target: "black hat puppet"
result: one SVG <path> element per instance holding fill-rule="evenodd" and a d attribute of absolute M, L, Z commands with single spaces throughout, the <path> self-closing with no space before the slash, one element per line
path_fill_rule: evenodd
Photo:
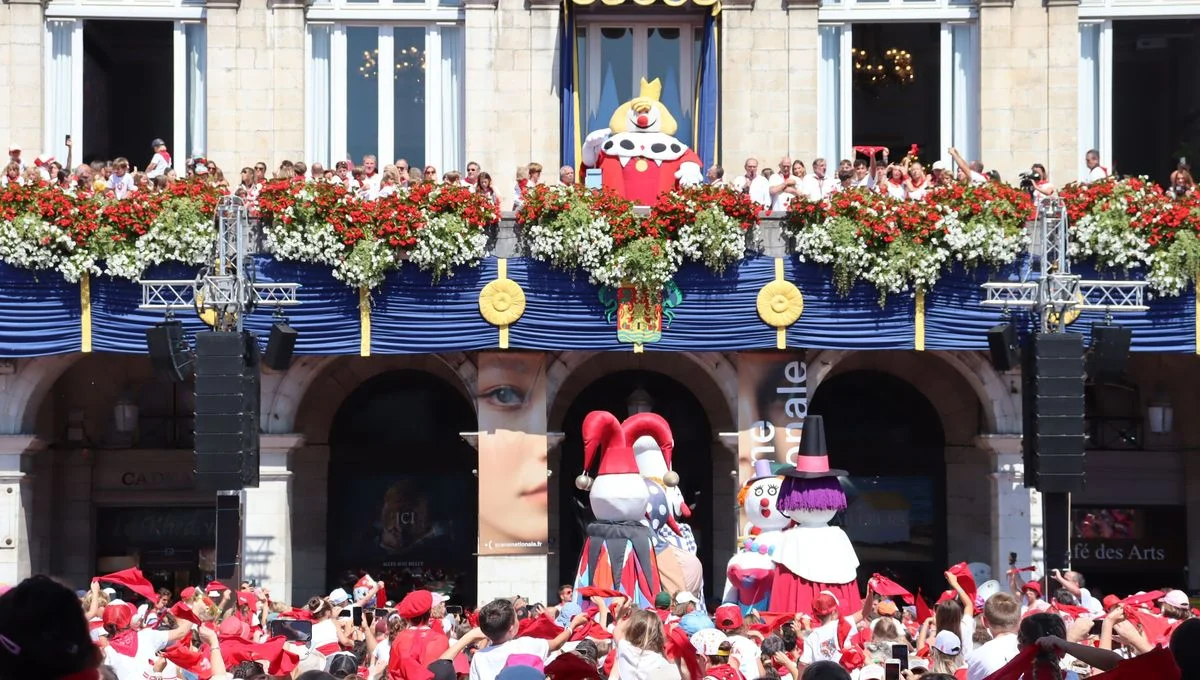
<path fill-rule="evenodd" d="M 837 511 L 847 509 L 847 498 L 837 477 L 847 476 L 847 471 L 829 468 L 828 452 L 822 417 L 818 415 L 810 415 L 805 418 L 802 439 L 802 450 L 794 463 L 777 471 L 784 479 L 777 504 L 778 509 L 794 519 L 801 521 L 794 513 Z"/>

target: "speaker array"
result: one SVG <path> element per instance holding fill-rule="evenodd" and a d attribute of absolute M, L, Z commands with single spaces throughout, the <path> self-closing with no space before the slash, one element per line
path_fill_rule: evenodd
<path fill-rule="evenodd" d="M 1031 336 L 1029 350 L 1024 354 L 1023 379 L 1023 442 L 1026 486 L 1050 493 L 1072 493 L 1082 491 L 1084 483 L 1084 385 L 1083 336 L 1076 334 L 1038 334 Z"/>
<path fill-rule="evenodd" d="M 237 490 L 258 485 L 260 386 L 259 354 L 255 337 L 248 332 L 209 332 L 196 333 L 195 426 L 195 451 L 196 485 L 199 490 L 216 491 Z"/>

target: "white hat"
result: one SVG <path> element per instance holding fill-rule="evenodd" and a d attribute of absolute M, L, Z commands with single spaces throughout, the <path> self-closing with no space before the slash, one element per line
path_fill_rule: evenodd
<path fill-rule="evenodd" d="M 933 171 L 944 171 L 948 170 L 948 166 L 945 161 L 941 160 L 937 160 L 932 164 L 931 169 Z"/>
<path fill-rule="evenodd" d="M 962 650 L 960 638 L 954 633 L 948 630 L 943 630 L 937 634 L 933 643 L 932 647 L 940 652 L 949 656 L 957 656 Z"/>
<path fill-rule="evenodd" d="M 699 604 L 699 600 L 695 596 L 695 595 L 688 591 L 682 591 L 676 595 L 675 602 L 677 605 L 692 604 Z"/>
<path fill-rule="evenodd" d="M 107 595 L 111 598 L 116 595 L 116 589 L 109 587 L 102 589 L 102 592 Z"/>
<path fill-rule="evenodd" d="M 339 587 L 332 591 L 329 595 L 330 602 L 335 605 L 340 605 L 344 604 L 350 600 L 350 596 L 344 589 Z"/>
<path fill-rule="evenodd" d="M 714 628 L 699 631 L 692 635 L 690 640 L 692 644 L 696 649 L 698 654 L 706 656 L 713 656 L 717 655 L 721 644 L 728 641 L 728 637 L 722 632 Z"/>
<path fill-rule="evenodd" d="M 1179 608 L 1187 609 L 1190 608 L 1190 602 L 1185 592 L 1178 590 L 1172 590 L 1159 600 L 1160 603 Z"/>
<path fill-rule="evenodd" d="M 14 142 L 9 144 L 8 148 L 10 152 L 15 151 L 19 152 L 23 150 L 20 145 Z"/>
<path fill-rule="evenodd" d="M 206 174 L 209 172 L 205 164 L 197 163 L 194 168 L 194 173 L 198 175 Z"/>
<path fill-rule="evenodd" d="M 437 592 L 432 592 L 432 604 L 431 606 L 435 607 L 440 604 L 443 604 L 449 600 L 447 596 L 441 593 Z"/>

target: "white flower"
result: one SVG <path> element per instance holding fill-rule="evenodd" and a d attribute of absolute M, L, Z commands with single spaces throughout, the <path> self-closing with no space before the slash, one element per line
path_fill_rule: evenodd
<path fill-rule="evenodd" d="M 451 214 L 427 215 L 425 226 L 416 232 L 417 242 L 409 254 L 409 260 L 424 270 L 431 272 L 435 281 L 444 276 L 452 276 L 455 267 L 476 265 L 485 255 L 488 239 L 483 231 L 470 226 L 464 217 Z"/>

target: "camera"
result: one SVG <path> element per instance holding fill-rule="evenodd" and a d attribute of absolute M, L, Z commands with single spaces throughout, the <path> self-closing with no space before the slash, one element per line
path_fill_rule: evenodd
<path fill-rule="evenodd" d="M 1019 174 L 1020 182 L 1020 188 L 1029 193 L 1033 193 L 1035 189 L 1035 185 L 1042 180 L 1041 174 L 1035 171 L 1031 171 L 1029 172 L 1024 172 Z"/>

